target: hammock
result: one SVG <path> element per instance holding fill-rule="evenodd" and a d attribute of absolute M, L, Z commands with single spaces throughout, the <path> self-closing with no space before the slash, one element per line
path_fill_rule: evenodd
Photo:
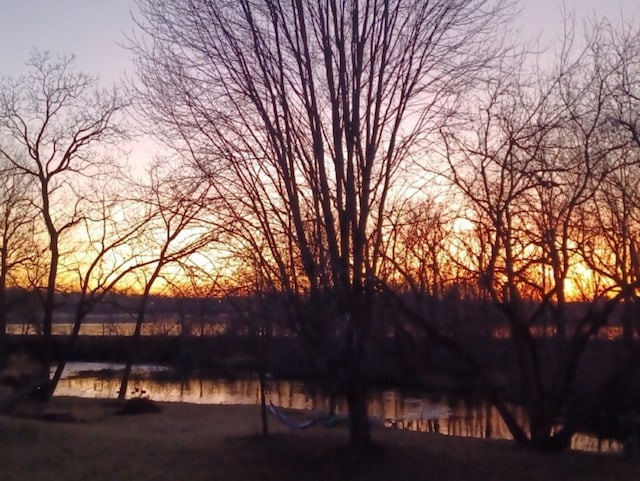
<path fill-rule="evenodd" d="M 297 422 L 286 415 L 270 401 L 269 402 L 270 406 L 269 407 L 270 412 L 283 424 L 287 426 L 289 429 L 294 430 L 305 429 L 312 426 L 325 417 L 321 414 L 311 419 Z"/>

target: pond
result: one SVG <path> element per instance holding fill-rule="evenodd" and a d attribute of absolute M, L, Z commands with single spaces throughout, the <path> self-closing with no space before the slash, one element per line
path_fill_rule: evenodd
<path fill-rule="evenodd" d="M 147 322 L 143 323 L 141 334 L 145 336 L 175 336 L 182 335 L 205 336 L 212 336 L 224 334 L 228 329 L 226 322 L 203 322 L 184 324 L 174 320 L 164 320 L 166 321 Z M 79 335 L 84 336 L 131 336 L 134 332 L 136 323 L 119 320 L 115 321 L 98 321 L 94 320 L 81 323 Z M 8 323 L 7 328 L 7 333 L 17 335 L 35 335 L 40 332 L 38 326 L 27 323 Z M 73 322 L 53 322 L 52 329 L 52 335 L 70 335 L 73 329 Z"/>
<path fill-rule="evenodd" d="M 229 319 L 220 315 L 218 320 L 208 321 L 195 321 L 189 320 L 181 322 L 174 318 L 163 318 L 143 322 L 141 336 L 178 336 L 182 335 L 193 336 L 211 336 L 222 335 L 228 332 L 230 328 Z M 94 315 L 88 317 L 81 325 L 79 334 L 85 336 L 131 336 L 134 332 L 136 323 L 131 321 L 132 316 L 126 315 L 100 316 Z M 18 335 L 34 335 L 40 333 L 39 328 L 36 324 L 11 322 L 7 326 L 7 333 Z M 612 340 L 622 338 L 622 326 L 603 326 L 597 333 L 597 338 Z M 73 323 L 56 321 L 52 326 L 52 335 L 70 335 L 73 329 Z M 509 337 L 509 330 L 505 328 L 497 328 L 492 331 L 492 338 L 504 339 Z M 555 332 L 553 328 L 544 330 L 537 328 L 532 328 L 533 334 L 538 337 L 548 337 Z"/>
<path fill-rule="evenodd" d="M 511 439 L 511 435 L 496 410 L 488 402 L 440 395 L 436 393 L 410 393 L 395 389 L 373 391 L 369 399 L 369 415 L 387 427 L 460 436 L 494 439 Z M 192 379 L 185 381 L 163 379 L 163 374 L 169 374 L 165 367 L 143 365 L 135 367 L 129 391 L 144 394 L 157 401 L 209 404 L 260 404 L 259 384 L 256 379 Z M 117 398 L 120 382 L 119 372 L 124 366 L 117 364 L 69 362 L 54 395 L 96 398 Z M 298 381 L 270 380 L 268 384 L 268 398 L 276 406 L 319 412 L 328 412 L 330 403 L 325 393 Z M 572 441 L 572 449 L 595 451 L 621 451 L 619 442 L 598 439 L 590 435 L 576 434 Z M 337 414 L 345 415 L 347 410 L 345 401 L 337 400 Z"/>

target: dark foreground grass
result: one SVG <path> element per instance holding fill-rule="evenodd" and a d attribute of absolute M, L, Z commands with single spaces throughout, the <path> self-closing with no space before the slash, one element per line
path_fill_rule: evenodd
<path fill-rule="evenodd" d="M 544 481 L 548 480 L 577 481 L 640 481 L 640 463 L 612 454 L 567 453 L 560 455 L 547 455 L 526 452 L 507 442 L 457 438 L 376 428 L 373 433 L 377 445 L 369 454 L 354 455 L 346 448 L 347 434 L 345 429 L 317 427 L 291 433 L 271 419 L 272 434 L 267 440 L 259 436 L 259 412 L 256 406 L 204 406 L 180 404 L 164 404 L 162 413 L 133 416 L 115 416 L 115 407 L 96 400 L 56 399 L 46 410 L 72 413 L 86 422 L 69 423 L 0 417 L 0 481 L 57 480 L 126 481 L 273 480 L 281 481 L 318 480 L 403 480 Z"/>

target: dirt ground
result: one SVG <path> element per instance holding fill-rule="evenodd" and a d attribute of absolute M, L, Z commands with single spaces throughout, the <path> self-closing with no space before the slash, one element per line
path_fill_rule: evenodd
<path fill-rule="evenodd" d="M 0 481 L 64 481 L 223 480 L 366 480 L 527 481 L 559 480 L 568 481 L 637 481 L 640 477 L 640 462 L 614 454 L 568 453 L 553 455 L 526 452 L 509 442 L 449 437 L 374 427 L 373 434 L 376 443 L 370 452 L 355 455 L 347 447 L 348 436 L 345 426 L 329 428 L 319 425 L 308 429 L 291 431 L 274 417 L 270 418 L 271 435 L 265 439 L 260 434 L 259 408 L 255 406 L 215 406 L 180 404 L 161 404 L 162 412 L 130 416 L 115 415 L 118 407 L 113 401 L 67 398 L 55 398 L 48 405 L 22 407 L 23 418 L 0 416 Z"/>

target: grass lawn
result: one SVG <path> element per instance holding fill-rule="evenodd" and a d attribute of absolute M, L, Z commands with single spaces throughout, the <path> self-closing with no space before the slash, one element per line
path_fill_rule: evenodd
<path fill-rule="evenodd" d="M 0 481 L 54 481 L 76 480 L 80 481 L 245 480 L 303 481 L 308 480 L 398 480 L 541 481 L 545 480 L 578 481 L 640 481 L 640 463 L 612 454 L 567 453 L 559 455 L 549 455 L 526 452 L 505 441 L 490 441 L 374 428 L 376 448 L 366 455 L 354 456 L 346 449 L 347 433 L 344 428 L 315 427 L 302 431 L 290 432 L 270 417 L 270 423 L 273 433 L 267 440 L 260 437 L 259 410 L 256 406 L 214 406 L 179 404 L 162 404 L 162 413 L 131 416 L 116 416 L 114 406 L 98 400 L 55 398 L 46 410 L 72 413 L 86 421 L 71 423 L 0 417 Z"/>

